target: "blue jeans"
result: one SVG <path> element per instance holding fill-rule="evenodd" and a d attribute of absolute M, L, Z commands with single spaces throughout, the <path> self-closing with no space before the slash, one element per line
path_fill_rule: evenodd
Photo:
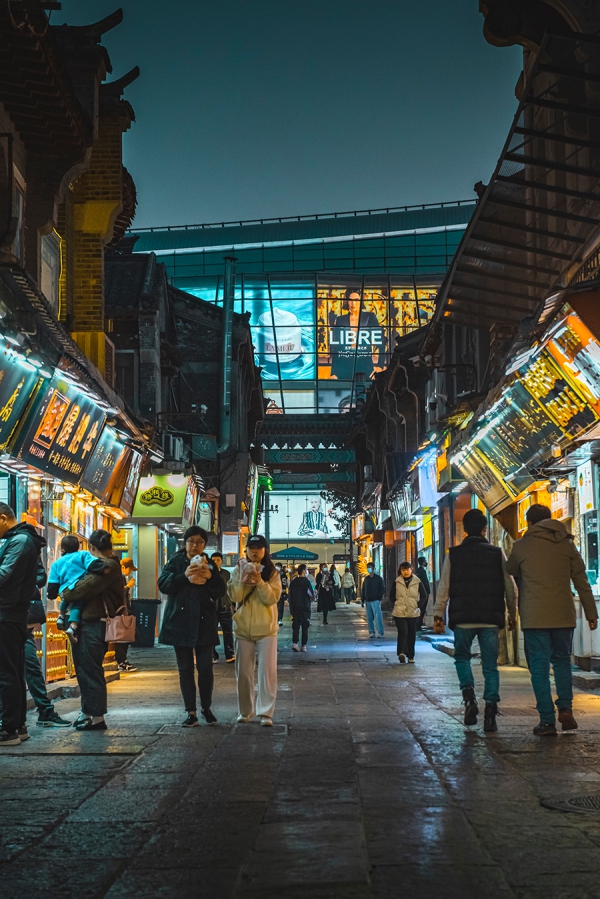
<path fill-rule="evenodd" d="M 573 696 L 572 681 L 571 656 L 574 628 L 531 629 L 523 629 L 525 652 L 536 700 L 536 705 L 542 723 L 555 723 L 555 714 L 550 681 L 550 664 L 553 668 L 557 695 L 556 705 L 558 709 L 571 709 Z"/>
<path fill-rule="evenodd" d="M 481 660 L 485 686 L 484 691 L 484 702 L 498 703 L 500 699 L 499 688 L 500 684 L 498 666 L 498 627 L 471 628 L 456 626 L 454 633 L 454 661 L 461 689 L 468 687 L 474 687 L 474 680 L 471 665 L 471 648 L 473 640 L 477 635 L 481 652 Z"/>
<path fill-rule="evenodd" d="M 377 634 L 378 636 L 383 637 L 384 635 L 384 628 L 383 619 L 380 601 L 366 601 L 366 607 L 368 628 L 371 635 Z"/>

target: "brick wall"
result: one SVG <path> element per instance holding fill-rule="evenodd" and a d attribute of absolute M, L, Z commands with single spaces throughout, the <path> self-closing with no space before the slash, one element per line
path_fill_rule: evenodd
<path fill-rule="evenodd" d="M 71 326 L 74 338 L 104 375 L 106 360 L 101 337 L 105 327 L 104 298 L 104 250 L 112 235 L 115 221 L 122 210 L 122 134 L 130 125 L 129 115 L 121 104 L 117 103 L 101 114 L 98 127 L 98 137 L 92 148 L 89 169 L 75 182 L 73 192 L 73 293 Z M 84 337 L 86 333 L 93 332 L 95 336 Z"/>

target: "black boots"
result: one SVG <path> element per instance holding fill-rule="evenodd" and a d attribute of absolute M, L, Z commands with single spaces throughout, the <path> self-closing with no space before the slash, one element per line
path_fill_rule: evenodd
<path fill-rule="evenodd" d="M 477 724 L 477 716 L 479 711 L 475 697 L 474 690 L 472 687 L 466 687 L 462 689 L 463 701 L 465 706 L 464 723 L 467 726 L 471 726 Z"/>
<path fill-rule="evenodd" d="M 484 720 L 484 732 L 497 732 L 496 716 L 498 712 L 498 708 L 496 703 L 486 702 Z"/>

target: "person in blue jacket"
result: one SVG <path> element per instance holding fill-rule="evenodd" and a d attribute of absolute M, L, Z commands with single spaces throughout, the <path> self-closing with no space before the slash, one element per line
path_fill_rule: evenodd
<path fill-rule="evenodd" d="M 181 726 L 186 727 L 199 726 L 194 675 L 194 663 L 197 671 L 202 716 L 208 724 L 216 724 L 217 720 L 211 709 L 214 679 L 213 672 L 213 649 L 219 643 L 217 620 L 217 602 L 226 594 L 226 586 L 215 565 L 202 555 L 208 538 L 206 531 L 198 526 L 192 526 L 184 533 L 184 547 L 169 560 L 158 579 L 158 586 L 161 592 L 168 596 L 159 637 L 160 642 L 174 647 L 179 672 L 180 686 L 187 715 Z"/>

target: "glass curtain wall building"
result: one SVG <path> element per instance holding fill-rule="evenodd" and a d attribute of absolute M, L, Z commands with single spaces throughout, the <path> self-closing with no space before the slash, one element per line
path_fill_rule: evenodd
<path fill-rule="evenodd" d="M 308 217 L 296 219 L 162 229 L 146 229 L 129 235 L 135 239 L 134 252 L 154 252 L 166 266 L 172 285 L 208 302 L 222 303 L 224 256 L 233 254 L 237 260 L 235 310 L 249 313 L 257 362 L 262 368 L 263 385 L 271 414 L 343 413 L 353 407 L 367 388 L 367 382 L 387 365 L 397 339 L 428 323 L 433 313 L 436 293 L 474 208 L 472 201 L 434 206 Z"/>

